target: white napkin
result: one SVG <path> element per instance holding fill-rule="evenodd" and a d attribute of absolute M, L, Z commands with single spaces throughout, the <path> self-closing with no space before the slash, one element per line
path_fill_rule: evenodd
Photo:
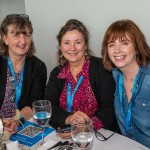
<path fill-rule="evenodd" d="M 18 141 L 13 141 L 15 142 L 11 142 L 6 144 L 7 150 L 22 150 L 17 146 L 19 146 L 18 143 Z"/>
<path fill-rule="evenodd" d="M 50 139 L 48 140 L 41 146 L 36 150 L 46 150 L 52 146 L 57 143 L 57 141 L 51 140 Z"/>

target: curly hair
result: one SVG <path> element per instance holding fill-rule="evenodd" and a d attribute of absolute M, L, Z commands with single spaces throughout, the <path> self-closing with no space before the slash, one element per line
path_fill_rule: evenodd
<path fill-rule="evenodd" d="M 9 26 L 13 25 L 13 31 L 14 33 L 18 33 L 27 34 L 26 29 L 27 28 L 28 28 L 31 35 L 32 35 L 33 31 L 32 24 L 30 20 L 29 19 L 28 15 L 24 14 L 9 14 L 11 15 L 7 15 L 2 22 L 0 28 L 1 39 L 0 40 L 0 55 L 2 55 L 6 57 L 8 56 L 8 45 L 4 44 L 6 43 L 4 42 L 2 37 L 5 35 L 7 36 L 9 28 Z M 33 40 L 31 40 L 31 44 L 29 49 L 27 53 L 27 56 L 31 56 L 36 52 L 35 49 Z"/>
<path fill-rule="evenodd" d="M 122 20 L 119 20 L 111 24 L 108 28 L 104 36 L 104 38 L 102 44 L 102 55 L 104 67 L 108 70 L 112 70 L 113 67 L 115 67 L 113 63 L 111 61 L 108 55 L 108 42 L 112 41 L 113 43 L 116 39 L 120 38 L 119 39 L 127 38 L 126 35 L 128 35 L 131 40 L 132 41 L 136 51 L 137 52 L 136 59 L 139 66 L 143 66 L 146 67 L 146 66 L 150 60 L 150 49 L 147 43 L 146 39 L 144 35 L 139 28 L 133 21 L 126 19 Z"/>
<path fill-rule="evenodd" d="M 86 57 L 90 57 L 93 53 L 89 47 L 89 33 L 87 29 L 83 23 L 78 20 L 74 19 L 71 19 L 67 21 L 65 25 L 61 28 L 58 35 L 57 34 L 57 38 L 59 45 L 60 46 L 63 36 L 69 31 L 76 30 L 80 32 L 83 36 L 85 41 L 85 44 L 87 48 L 86 47 L 85 53 Z M 65 57 L 63 56 L 61 51 L 59 47 L 58 52 L 58 62 L 60 66 L 60 67 L 64 66 L 67 61 Z"/>

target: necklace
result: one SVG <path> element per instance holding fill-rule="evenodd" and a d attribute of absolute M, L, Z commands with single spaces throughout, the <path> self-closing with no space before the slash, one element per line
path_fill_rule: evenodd
<path fill-rule="evenodd" d="M 135 81 L 134 80 L 134 78 L 130 79 L 126 79 L 129 80 L 131 82 Z"/>
<path fill-rule="evenodd" d="M 134 79 L 129 79 L 129 82 L 132 83 L 131 85 L 132 85 L 129 90 L 132 94 L 132 92 L 133 84 Z"/>
<path fill-rule="evenodd" d="M 131 92 L 132 94 L 133 83 L 134 79 L 124 79 L 124 83 L 126 90 Z"/>

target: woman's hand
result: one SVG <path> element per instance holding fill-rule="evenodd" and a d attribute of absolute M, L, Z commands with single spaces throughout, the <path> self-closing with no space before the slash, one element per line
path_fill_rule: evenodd
<path fill-rule="evenodd" d="M 59 133 L 59 136 L 63 139 L 70 139 L 71 137 L 71 132 L 62 132 L 64 133 Z"/>
<path fill-rule="evenodd" d="M 86 113 L 79 111 L 78 111 L 73 114 L 67 117 L 66 122 L 65 120 L 65 124 L 70 124 L 71 126 L 71 123 L 75 120 L 78 122 L 85 122 L 86 119 L 89 118 Z M 66 132 L 59 133 L 59 136 L 64 139 L 68 139 L 71 138 L 71 132 L 66 131 Z M 58 129 L 60 129 L 59 127 Z"/>
<path fill-rule="evenodd" d="M 11 135 L 17 132 L 18 128 L 18 124 L 12 119 L 3 119 L 5 118 L 2 119 L 3 121 L 4 130 L 8 131 L 10 134 Z"/>
<path fill-rule="evenodd" d="M 59 136 L 63 139 L 67 139 L 71 138 L 71 132 L 70 131 L 71 130 L 67 131 L 58 132 Z M 59 130 L 62 128 L 60 128 L 61 127 L 57 128 L 56 133 L 58 129 Z"/>
<path fill-rule="evenodd" d="M 65 120 L 65 124 L 70 124 L 70 126 L 73 121 L 74 120 L 76 120 L 78 122 L 85 122 L 86 119 L 89 118 L 86 113 L 79 111 L 78 111 L 73 114 L 67 117 L 66 122 Z"/>
<path fill-rule="evenodd" d="M 27 106 L 23 108 L 20 112 L 23 117 L 25 120 L 29 120 L 33 115 L 32 109 L 28 106 Z"/>

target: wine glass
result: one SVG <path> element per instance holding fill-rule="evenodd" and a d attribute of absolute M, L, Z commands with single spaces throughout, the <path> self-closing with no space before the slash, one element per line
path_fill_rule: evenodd
<path fill-rule="evenodd" d="M 91 119 L 86 119 L 85 122 L 79 122 L 76 120 L 73 121 L 71 125 L 71 136 L 73 141 L 81 150 L 85 150 L 88 149 L 89 145 L 92 143 L 94 135 L 93 123 Z"/>
<path fill-rule="evenodd" d="M 1 145 L 1 141 L 3 134 L 4 130 L 3 123 L 3 122 L 0 118 L 0 143 Z"/>
<path fill-rule="evenodd" d="M 40 100 L 33 102 L 32 107 L 33 105 L 33 118 L 35 119 L 36 123 L 40 125 L 42 128 L 42 140 L 40 144 L 41 145 L 43 145 L 44 141 L 44 127 L 46 126 L 50 119 L 52 112 L 51 102 L 47 100 Z"/>
<path fill-rule="evenodd" d="M 0 150 L 4 150 L 3 149 L 5 150 L 6 148 L 6 144 L 4 143 L 2 143 L 2 137 L 4 133 L 4 130 L 3 121 L 4 120 L 0 119 Z"/>
<path fill-rule="evenodd" d="M 1 139 L 3 134 L 4 129 L 3 124 L 3 122 L 0 118 L 0 141 L 1 143 Z"/>

